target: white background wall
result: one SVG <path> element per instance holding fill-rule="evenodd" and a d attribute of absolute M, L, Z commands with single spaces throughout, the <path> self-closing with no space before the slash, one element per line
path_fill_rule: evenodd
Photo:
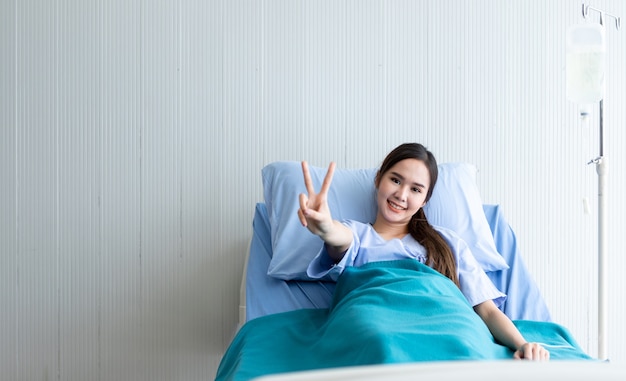
<path fill-rule="evenodd" d="M 379 164 L 386 152 L 403 141 L 419 141 L 434 151 L 440 161 L 469 161 L 479 166 L 479 184 L 485 203 L 500 203 L 517 236 L 525 260 L 544 293 L 555 320 L 569 328 L 588 353 L 596 355 L 596 169 L 586 162 L 598 155 L 596 110 L 586 123 L 577 118 L 577 106 L 565 100 L 565 31 L 569 25 L 583 22 L 580 0 L 455 1 L 171 0 L 52 1 L 0 0 L 0 368 L 5 379 L 20 380 L 190 380 L 211 379 L 237 325 L 239 283 L 255 203 L 261 200 L 260 168 L 275 160 L 306 160 L 322 166 L 335 159 L 340 167 L 371 167 Z M 609 193 L 610 313 L 609 355 L 614 362 L 626 361 L 624 282 L 626 163 L 626 30 L 617 31 L 608 27 L 608 83 L 605 103 L 606 155 L 610 161 Z M 626 17 L 626 1 L 606 0 L 591 5 Z M 583 197 L 591 203 L 591 215 L 583 213 Z"/>

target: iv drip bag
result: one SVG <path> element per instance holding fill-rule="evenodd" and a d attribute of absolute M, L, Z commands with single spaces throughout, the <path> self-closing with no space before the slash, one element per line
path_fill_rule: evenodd
<path fill-rule="evenodd" d="M 603 26 L 599 24 L 581 24 L 570 27 L 567 32 L 566 45 L 567 45 L 566 62 L 566 87 L 567 99 L 573 102 L 582 104 L 586 104 L 598 102 L 603 99 L 605 84 L 604 77 L 605 55 L 605 31 Z"/>

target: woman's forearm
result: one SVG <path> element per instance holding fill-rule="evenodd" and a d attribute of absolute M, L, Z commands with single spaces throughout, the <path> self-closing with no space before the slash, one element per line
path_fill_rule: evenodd
<path fill-rule="evenodd" d="M 497 308 L 492 301 L 488 301 L 475 306 L 474 308 L 477 313 L 483 320 L 494 337 L 497 341 L 515 351 L 520 349 L 527 342 L 517 328 L 509 318 Z"/>
<path fill-rule="evenodd" d="M 352 243 L 353 237 L 352 232 L 349 228 L 338 221 L 333 220 L 333 228 L 319 235 L 321 239 L 325 242 L 328 254 L 334 262 L 338 262 L 341 260 Z"/>

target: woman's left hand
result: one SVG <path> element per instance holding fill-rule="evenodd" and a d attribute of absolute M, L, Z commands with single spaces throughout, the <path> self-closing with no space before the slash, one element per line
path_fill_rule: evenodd
<path fill-rule="evenodd" d="M 527 342 L 515 351 L 514 356 L 515 359 L 520 359 L 538 361 L 545 361 L 549 360 L 550 356 L 549 351 L 544 348 L 541 344 L 535 343 L 529 343 Z"/>

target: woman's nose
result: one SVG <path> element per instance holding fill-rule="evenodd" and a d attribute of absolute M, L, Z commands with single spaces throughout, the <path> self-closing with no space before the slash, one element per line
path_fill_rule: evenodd
<path fill-rule="evenodd" d="M 405 201 L 406 199 L 407 190 L 406 187 L 400 187 L 397 191 L 396 193 L 396 197 L 401 201 Z"/>

